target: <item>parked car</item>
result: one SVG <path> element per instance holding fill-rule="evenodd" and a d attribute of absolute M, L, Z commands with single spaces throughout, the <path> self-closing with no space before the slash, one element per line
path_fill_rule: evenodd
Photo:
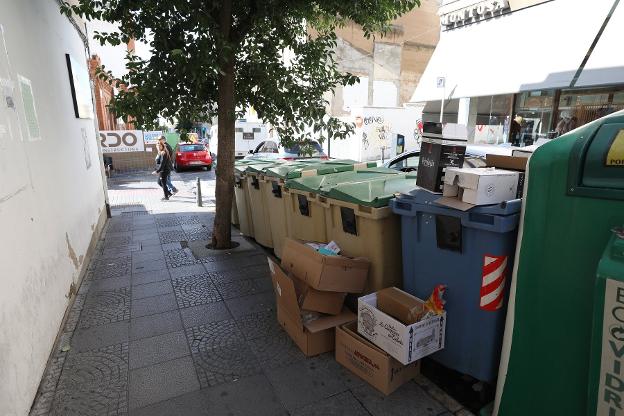
<path fill-rule="evenodd" d="M 318 142 L 314 141 L 307 142 L 303 144 L 298 144 L 285 148 L 274 141 L 268 140 L 260 143 L 254 150 L 249 152 L 245 159 L 277 159 L 290 160 L 310 158 L 314 158 L 327 159 L 327 156 Z"/>
<path fill-rule="evenodd" d="M 463 166 L 465 168 L 470 168 L 485 167 L 486 163 L 485 158 L 486 154 L 494 154 L 511 156 L 514 148 L 510 146 L 480 145 L 467 145 Z M 420 154 L 420 150 L 415 150 L 401 153 L 387 162 L 382 166 L 406 172 L 416 171 L 418 167 Z"/>
<path fill-rule="evenodd" d="M 183 169 L 194 167 L 199 167 L 206 168 L 207 171 L 212 169 L 213 160 L 210 151 L 206 145 L 199 143 L 190 144 L 182 143 L 177 143 L 175 151 L 175 155 L 174 168 L 176 172 L 180 172 Z"/>

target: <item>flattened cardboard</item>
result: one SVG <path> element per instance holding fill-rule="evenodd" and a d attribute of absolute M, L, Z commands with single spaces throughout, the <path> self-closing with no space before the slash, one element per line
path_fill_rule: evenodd
<path fill-rule="evenodd" d="M 346 293 L 342 292 L 334 292 L 320 291 L 313 288 L 303 281 L 295 278 L 291 280 L 295 288 L 295 291 L 299 305 L 302 310 L 313 311 L 334 315 L 340 314 L 343 308 Z M 275 264 L 272 266 L 279 268 L 281 267 Z"/>
<path fill-rule="evenodd" d="M 397 319 L 406 325 L 410 325 L 419 321 L 426 311 L 424 308 L 424 302 L 417 298 L 395 287 L 388 287 L 377 292 L 377 306 L 379 310 Z"/>
<path fill-rule="evenodd" d="M 336 327 L 336 338 L 335 355 L 336 361 L 367 382 L 385 395 L 389 395 L 399 387 L 418 375 L 420 368 L 420 360 L 405 366 L 385 352 L 357 334 L 357 322 L 353 322 Z"/>
<path fill-rule="evenodd" d="M 368 260 L 359 258 L 353 259 L 341 256 L 325 256 L 303 243 L 292 239 L 287 239 L 283 248 L 281 264 L 285 271 L 304 281 L 312 288 L 323 291 L 354 293 L 360 293 L 364 291 L 366 286 L 370 264 Z"/>
<path fill-rule="evenodd" d="M 405 325 L 394 318 L 384 313 L 377 308 L 377 293 L 358 298 L 358 333 L 382 349 L 403 364 L 409 364 L 444 348 L 446 317 L 446 311 L 441 315 L 430 316 L 412 325 Z"/>
<path fill-rule="evenodd" d="M 486 163 L 488 167 L 493 167 L 501 169 L 507 169 L 517 171 L 526 171 L 526 166 L 528 162 L 528 158 L 524 157 L 519 157 L 500 155 L 490 154 L 486 154 Z"/>
<path fill-rule="evenodd" d="M 285 330 L 306 356 L 312 356 L 331 351 L 335 348 L 335 332 L 334 327 L 353 320 L 357 316 L 346 309 L 336 316 L 325 316 L 304 324 L 301 317 L 301 310 L 298 304 L 294 281 L 270 258 L 268 258 L 274 288 L 277 300 L 277 318 L 279 323 Z"/>

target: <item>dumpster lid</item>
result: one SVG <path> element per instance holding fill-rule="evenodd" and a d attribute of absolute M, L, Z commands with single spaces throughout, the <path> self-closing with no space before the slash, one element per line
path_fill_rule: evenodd
<path fill-rule="evenodd" d="M 326 175 L 306 176 L 299 178 L 287 180 L 286 187 L 303 191 L 316 193 L 320 192 L 321 188 L 328 190 L 332 187 L 340 183 L 358 182 L 367 180 L 378 179 L 391 176 L 404 175 L 402 172 L 392 169 L 379 167 L 327 174 Z"/>
<path fill-rule="evenodd" d="M 327 197 L 368 207 L 379 208 L 387 206 L 389 202 L 397 193 L 408 192 L 416 187 L 416 175 L 403 175 L 394 176 L 357 182 L 343 183 L 338 184 L 326 190 L 321 188 L 321 193 Z"/>
<path fill-rule="evenodd" d="M 346 159 L 337 159 L 333 160 L 296 161 L 291 163 L 286 163 L 280 166 L 272 167 L 266 170 L 265 174 L 268 176 L 289 179 L 298 178 L 302 176 L 322 175 L 332 173 L 354 170 L 359 165 L 357 161 Z M 361 167 L 370 167 L 376 163 L 371 161 L 369 164 L 365 164 Z M 309 173 L 307 175 L 303 172 Z"/>
<path fill-rule="evenodd" d="M 446 205 L 438 204 L 436 200 L 440 199 L 440 195 L 432 193 L 422 188 L 416 188 L 407 192 L 403 192 L 398 198 L 403 202 L 419 205 L 418 209 L 426 212 L 428 207 L 442 207 L 450 209 L 456 209 Z M 465 211 L 475 213 L 497 215 L 505 216 L 515 214 L 520 211 L 522 202 L 521 199 L 515 199 L 497 204 L 489 205 L 475 206 Z"/>

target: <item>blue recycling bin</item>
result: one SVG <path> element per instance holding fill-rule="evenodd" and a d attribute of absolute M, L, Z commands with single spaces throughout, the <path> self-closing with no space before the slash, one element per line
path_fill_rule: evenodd
<path fill-rule="evenodd" d="M 435 202 L 440 196 L 421 189 L 416 189 L 406 194 L 402 194 L 390 203 L 393 211 L 401 216 L 403 263 L 403 289 L 422 299 L 427 299 L 436 285 L 443 284 L 448 287 L 445 293 L 447 317 L 445 348 L 430 357 L 447 367 L 485 382 L 493 382 L 497 376 L 516 241 L 521 205 L 521 200 L 514 200 L 495 205 L 477 206 L 465 211 L 440 205 Z"/>

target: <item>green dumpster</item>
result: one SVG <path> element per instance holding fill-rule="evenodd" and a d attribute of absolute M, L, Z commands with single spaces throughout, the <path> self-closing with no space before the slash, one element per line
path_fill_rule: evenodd
<path fill-rule="evenodd" d="M 306 159 L 267 168 L 260 180 L 260 186 L 264 195 L 271 226 L 271 231 L 274 251 L 276 256 L 281 258 L 282 247 L 286 237 L 290 237 L 289 225 L 286 214 L 290 197 L 288 190 L 283 188 L 285 181 L 289 179 L 319 175 L 323 175 L 374 166 L 375 162 L 361 163 L 351 160 L 332 160 Z"/>
<path fill-rule="evenodd" d="M 336 242 L 342 248 L 342 253 L 350 257 L 366 257 L 371 263 L 366 293 L 370 293 L 391 286 L 402 287 L 402 246 L 400 217 L 394 213 L 388 205 L 389 201 L 398 193 L 412 191 L 416 186 L 416 175 L 400 173 L 396 175 L 386 175 L 385 177 L 357 182 L 347 182 L 321 188 L 321 193 L 325 198 L 327 238 Z"/>
<path fill-rule="evenodd" d="M 596 384 L 595 373 L 590 377 L 590 348 L 592 344 L 592 320 L 595 308 L 603 307 L 594 302 L 595 286 L 602 290 L 600 275 L 596 283 L 596 271 L 613 227 L 624 224 L 624 112 L 620 111 L 579 128 L 538 148 L 529 160 L 526 180 L 527 184 L 508 309 L 494 411 L 498 416 L 555 415 L 622 415 L 621 407 L 612 413 L 596 412 L 593 406 L 597 398 L 604 399 L 606 392 L 592 390 L 590 401 L 587 394 L 590 383 Z M 621 397 L 624 384 L 618 384 L 620 390 L 614 393 Z M 615 363 L 604 363 L 614 369 Z M 619 272 L 613 279 L 621 277 Z"/>
<path fill-rule="evenodd" d="M 326 224 L 326 198 L 319 194 L 323 188 L 328 189 L 339 183 L 357 182 L 401 174 L 401 172 L 392 169 L 380 168 L 366 168 L 359 170 L 324 175 L 306 176 L 300 178 L 287 180 L 285 188 L 286 208 L 286 215 L 290 237 L 301 240 L 321 242 L 328 242 Z"/>

